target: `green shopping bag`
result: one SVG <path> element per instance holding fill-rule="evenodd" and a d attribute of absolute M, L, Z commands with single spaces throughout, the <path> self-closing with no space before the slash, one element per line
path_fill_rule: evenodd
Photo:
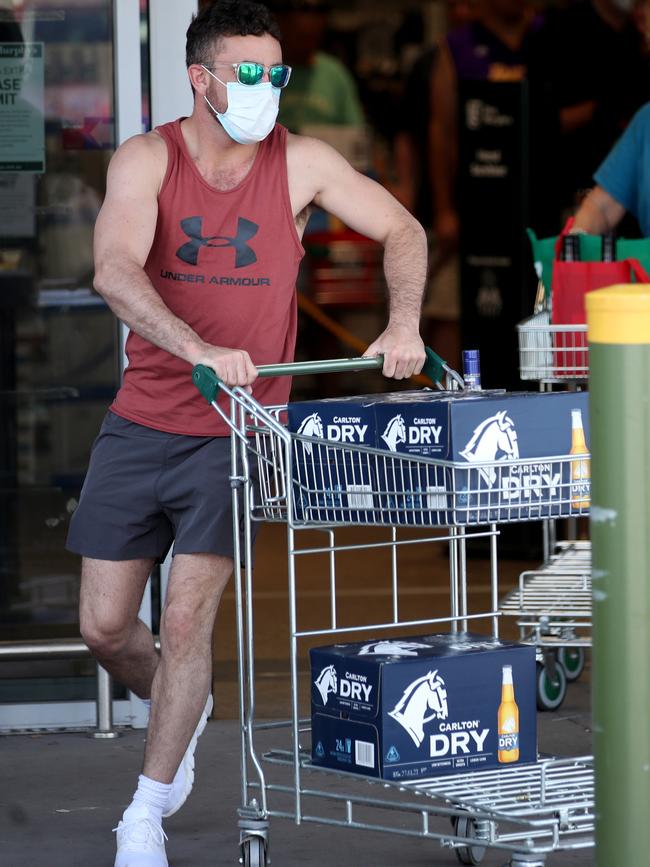
<path fill-rule="evenodd" d="M 559 236 L 538 239 L 534 231 L 528 227 L 527 234 L 531 244 L 536 275 L 543 282 L 546 302 L 550 300 L 553 275 L 553 266 L 556 255 L 556 244 Z M 615 260 L 632 259 L 637 260 L 645 270 L 650 273 L 650 238 L 633 239 L 617 238 L 615 244 Z M 580 250 L 580 260 L 584 262 L 601 260 L 602 237 L 598 235 L 578 234 Z"/>

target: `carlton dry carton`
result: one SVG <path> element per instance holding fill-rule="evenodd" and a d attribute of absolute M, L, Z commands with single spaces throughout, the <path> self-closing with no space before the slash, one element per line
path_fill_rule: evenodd
<path fill-rule="evenodd" d="M 372 519 L 375 502 L 371 491 L 377 487 L 373 464 L 354 450 L 338 451 L 327 448 L 327 443 L 339 443 L 345 445 L 363 446 L 374 433 L 374 422 L 371 408 L 353 403 L 349 406 L 331 406 L 325 415 L 312 408 L 318 404 L 294 404 L 289 407 L 289 427 L 302 436 L 319 438 L 323 443 L 300 442 L 294 445 L 295 459 L 293 473 L 295 506 L 298 517 L 317 522 L 327 522 L 333 518 L 340 521 L 343 514 L 358 524 Z M 296 412 L 297 405 L 302 408 Z"/>
<path fill-rule="evenodd" d="M 469 633 L 457 633 L 372 641 L 311 649 L 312 703 L 312 761 L 316 765 L 393 780 L 406 780 L 493 768 L 505 763 L 520 764 L 536 761 L 536 668 L 535 647 Z"/>
<path fill-rule="evenodd" d="M 502 391 L 446 392 L 425 390 L 288 404 L 288 429 L 297 434 L 314 437 L 334 447 L 298 441 L 294 447 L 294 494 L 298 516 L 305 519 L 396 524 L 459 525 L 522 520 L 578 514 L 587 510 L 590 496 L 588 411 L 587 392 L 507 393 Z M 386 457 L 363 451 L 368 448 L 381 450 Z M 358 512 L 345 511 L 351 501 Z"/>

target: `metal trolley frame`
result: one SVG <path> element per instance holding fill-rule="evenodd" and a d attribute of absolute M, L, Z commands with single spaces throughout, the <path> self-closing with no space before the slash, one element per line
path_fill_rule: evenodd
<path fill-rule="evenodd" d="M 539 569 L 521 574 L 519 586 L 501 601 L 500 610 L 504 615 L 516 618 L 521 638 L 533 642 L 538 649 L 538 704 L 540 709 L 553 710 L 560 706 L 566 694 L 567 683 L 578 679 L 585 666 L 585 650 L 591 647 L 591 553 L 590 542 L 575 542 L 575 527 L 569 526 L 570 541 L 557 543 L 555 521 L 545 521 L 543 526 L 544 540 L 544 560 Z M 559 385 L 572 389 L 587 382 L 589 373 L 586 325 L 551 325 L 549 310 L 541 310 L 517 325 L 521 380 L 537 381 L 542 392 Z"/>
<path fill-rule="evenodd" d="M 460 864 L 480 864 L 487 846 L 505 851 L 512 867 L 544 865 L 548 852 L 593 846 L 594 815 L 593 766 L 591 757 L 548 759 L 531 764 L 424 779 L 406 783 L 332 771 L 313 765 L 301 739 L 310 731 L 310 720 L 300 717 L 299 645 L 309 640 L 435 626 L 457 631 L 484 622 L 495 637 L 499 628 L 497 554 L 497 523 L 528 519 L 571 504 L 569 484 L 540 492 L 536 505 L 503 507 L 504 463 L 498 462 L 478 466 L 402 456 L 375 449 L 345 445 L 289 432 L 283 422 L 283 408 L 265 409 L 243 389 L 221 387 L 230 397 L 230 417 L 216 402 L 216 388 L 204 388 L 197 385 L 231 428 L 233 515 L 243 514 L 243 551 L 238 517 L 233 519 L 241 740 L 240 862 L 247 867 L 264 867 L 269 861 L 269 818 L 289 818 L 296 822 L 372 830 L 434 840 L 455 851 Z M 261 723 L 255 717 L 255 662 L 252 527 L 256 520 L 286 524 L 288 556 L 290 710 L 288 719 Z M 371 548 L 386 551 L 390 578 L 390 616 L 383 622 L 340 625 L 337 555 Z M 400 616 L 398 552 L 404 545 L 449 544 L 449 613 L 410 620 Z M 302 629 L 298 614 L 299 565 L 316 554 L 328 560 L 329 599 L 321 629 Z M 478 535 L 490 538 L 490 601 L 488 610 L 470 610 L 465 540 Z M 384 538 L 364 544 L 340 543 L 338 529 L 351 526 L 383 528 Z M 385 485 L 355 486 L 360 464 L 375 478 L 398 480 L 393 491 Z M 309 450 L 317 466 L 329 468 L 315 477 L 301 475 L 299 457 Z M 308 372 L 310 365 L 274 365 L 267 374 Z M 404 491 L 420 492 L 423 472 L 429 483 L 427 495 L 404 497 Z M 568 457 L 548 458 L 568 477 Z M 489 473 L 493 483 L 488 496 L 480 473 Z M 334 369 L 322 361 L 311 368 L 315 372 Z M 381 365 L 381 360 L 363 359 L 364 367 Z M 343 500 L 337 492 L 351 488 L 355 492 Z M 322 544 L 311 543 L 315 531 L 322 534 Z M 399 534 L 403 526 L 420 533 Z M 360 369 L 352 359 L 346 369 Z M 307 529 L 312 535 L 303 543 Z"/>
<path fill-rule="evenodd" d="M 559 384 L 570 384 L 588 379 L 588 346 L 586 341 L 587 325 L 567 325 L 551 324 L 549 310 L 543 310 L 520 322 L 517 328 L 519 342 L 520 376 L 521 380 L 533 380 L 546 385 Z"/>

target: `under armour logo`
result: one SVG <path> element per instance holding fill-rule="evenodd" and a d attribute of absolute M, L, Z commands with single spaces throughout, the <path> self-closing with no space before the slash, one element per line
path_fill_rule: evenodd
<path fill-rule="evenodd" d="M 236 253 L 235 258 L 235 267 L 239 268 L 255 263 L 257 259 L 255 252 L 246 242 L 257 234 L 259 226 L 255 223 L 242 217 L 238 217 L 237 236 L 233 237 L 217 235 L 204 237 L 202 233 L 203 217 L 195 216 L 180 220 L 180 225 L 184 233 L 189 237 L 190 241 L 184 244 L 176 251 L 176 255 L 185 262 L 192 265 L 196 265 L 201 247 L 234 247 Z M 211 243 L 218 240 L 223 243 Z"/>

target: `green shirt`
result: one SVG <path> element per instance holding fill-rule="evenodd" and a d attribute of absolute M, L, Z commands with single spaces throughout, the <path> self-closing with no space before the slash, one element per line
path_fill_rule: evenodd
<path fill-rule="evenodd" d="M 304 125 L 325 124 L 362 126 L 365 121 L 363 110 L 359 98 L 355 81 L 342 63 L 334 57 L 318 52 L 311 67 L 294 67 L 289 83 L 281 95 L 278 120 L 291 131 L 298 132 Z"/>

